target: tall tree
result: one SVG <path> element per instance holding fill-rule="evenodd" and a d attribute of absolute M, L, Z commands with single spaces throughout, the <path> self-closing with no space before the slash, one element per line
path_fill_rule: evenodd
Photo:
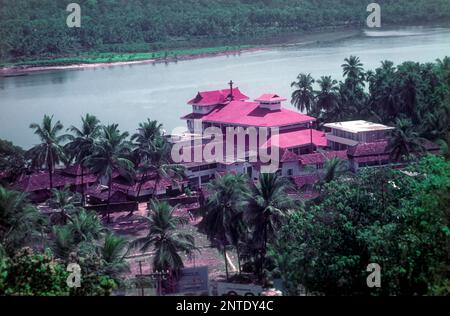
<path fill-rule="evenodd" d="M 15 252 L 19 248 L 23 246 L 28 242 L 32 241 L 45 225 L 45 220 L 40 214 L 35 207 L 28 203 L 25 194 L 19 192 L 8 190 L 0 186 L 0 243 L 7 252 L 11 254 Z"/>
<path fill-rule="evenodd" d="M 285 217 L 294 206 L 294 203 L 287 193 L 289 186 L 288 182 L 283 178 L 274 173 L 261 173 L 257 184 L 252 186 L 250 193 L 247 194 L 246 211 L 244 215 L 252 231 L 253 236 L 252 240 L 257 244 L 254 246 L 259 248 L 261 252 L 261 261 L 259 269 L 260 277 L 262 277 L 262 271 L 264 267 L 265 258 L 267 250 L 268 241 L 273 238 L 276 231 L 280 226 Z"/>
<path fill-rule="evenodd" d="M 341 65 L 341 66 L 343 70 L 343 75 L 350 83 L 353 87 L 357 86 L 359 84 L 364 85 L 364 70 L 363 65 L 358 57 L 352 55 L 349 57 L 344 59 L 344 64 Z"/>
<path fill-rule="evenodd" d="M 404 157 L 408 157 L 412 154 L 417 154 L 422 153 L 424 149 L 422 144 L 423 140 L 415 130 L 410 120 L 408 119 L 397 119 L 396 122 L 395 128 L 396 129 L 392 130 L 388 145 L 386 150 L 390 155 L 392 159 L 396 161 L 400 161 Z"/>
<path fill-rule="evenodd" d="M 79 195 L 71 192 L 69 187 L 65 187 L 64 189 L 60 190 L 56 189 L 52 189 L 51 192 L 52 193 L 51 197 L 48 201 L 49 205 L 54 209 L 59 210 L 59 217 L 60 221 L 64 224 L 66 223 L 68 219 L 71 220 L 71 215 L 79 209 L 75 205 L 80 202 Z"/>
<path fill-rule="evenodd" d="M 158 123 L 158 121 L 154 120 L 147 119 L 147 121 L 139 124 L 138 132 L 132 135 L 131 140 L 135 142 L 135 148 L 133 151 L 134 160 L 137 171 L 141 173 L 141 177 L 136 198 L 139 200 L 140 193 L 144 182 L 149 172 L 152 168 L 154 154 L 155 156 L 156 147 L 155 140 L 162 135 L 162 124 Z"/>
<path fill-rule="evenodd" d="M 34 123 L 30 125 L 30 129 L 34 129 L 34 133 L 40 138 L 41 143 L 30 149 L 27 154 L 28 154 L 32 161 L 33 166 L 38 167 L 46 166 L 49 174 L 49 179 L 50 189 L 53 189 L 53 174 L 56 165 L 63 161 L 66 161 L 66 156 L 62 147 L 61 144 L 67 137 L 67 135 L 60 135 L 60 133 L 63 129 L 63 126 L 59 120 L 53 125 L 53 116 L 44 115 L 41 125 Z"/>
<path fill-rule="evenodd" d="M 110 222 L 110 204 L 112 188 L 113 172 L 117 171 L 117 172 L 131 183 L 134 179 L 133 174 L 133 163 L 129 160 L 130 152 L 131 151 L 129 142 L 127 141 L 128 133 L 119 131 L 117 123 L 112 125 L 104 126 L 101 131 L 100 138 L 94 149 L 93 154 L 88 157 L 86 163 L 90 170 L 95 174 L 105 179 L 108 184 L 107 215 L 108 222 Z"/>
<path fill-rule="evenodd" d="M 185 177 L 185 169 L 183 165 L 173 163 L 171 156 L 171 146 L 165 138 L 160 136 L 155 138 L 154 143 L 154 149 L 151 155 L 151 165 L 149 165 L 149 172 L 151 172 L 155 175 L 155 179 L 153 191 L 153 196 L 156 197 L 157 195 L 157 187 L 160 182 L 162 178 L 168 178 L 172 181 L 180 180 Z"/>
<path fill-rule="evenodd" d="M 228 271 L 228 265 L 226 249 L 228 244 L 234 245 L 237 250 L 239 260 L 239 242 L 242 238 L 245 231 L 245 225 L 243 221 L 243 203 L 245 198 L 245 194 L 248 194 L 248 180 L 244 175 L 238 174 L 226 174 L 218 177 L 208 184 L 207 189 L 210 194 L 207 199 L 204 209 L 204 215 L 199 227 L 206 232 L 208 239 L 222 249 L 224 256 L 227 278 L 229 278 Z"/>
<path fill-rule="evenodd" d="M 150 205 L 149 216 L 144 218 L 147 221 L 149 230 L 146 236 L 134 240 L 130 245 L 130 248 L 139 247 L 140 251 L 146 251 L 152 247 L 155 251 L 153 258 L 153 271 L 171 271 L 176 275 L 184 265 L 182 259 L 178 252 L 183 252 L 188 255 L 192 254 L 196 249 L 194 238 L 191 234 L 179 231 L 179 227 L 188 223 L 188 219 L 184 217 L 175 216 L 176 207 L 172 207 L 166 202 L 161 202 L 153 200 Z"/>
<path fill-rule="evenodd" d="M 81 170 L 81 188 L 82 206 L 85 206 L 85 199 L 84 176 L 86 165 L 86 159 L 93 154 L 95 143 L 100 134 L 100 121 L 93 115 L 87 114 L 81 118 L 82 122 L 80 129 L 72 125 L 69 129 L 73 134 L 68 136 L 68 142 L 65 147 L 71 158 L 74 162 L 80 166 Z"/>
<path fill-rule="evenodd" d="M 27 162 L 25 158 L 25 151 L 21 148 L 12 144 L 11 142 L 4 140 L 0 139 L 0 170 L 2 170 L 2 178 L 0 181 L 0 185 L 2 182 L 6 182 L 5 184 L 11 183 L 15 181 L 25 171 L 27 166 Z"/>
<path fill-rule="evenodd" d="M 319 84 L 320 90 L 316 92 L 316 96 L 317 100 L 316 103 L 318 111 L 323 110 L 329 111 L 333 109 L 338 101 L 337 92 L 338 90 L 337 81 L 331 78 L 331 76 L 323 76 L 316 82 Z"/>
<path fill-rule="evenodd" d="M 290 86 L 296 88 L 291 96 L 291 103 L 302 112 L 307 111 L 305 112 L 310 113 L 314 106 L 314 97 L 313 86 L 312 86 L 315 81 L 310 74 L 306 74 L 300 73 L 297 77 L 297 81 L 292 82 Z"/>

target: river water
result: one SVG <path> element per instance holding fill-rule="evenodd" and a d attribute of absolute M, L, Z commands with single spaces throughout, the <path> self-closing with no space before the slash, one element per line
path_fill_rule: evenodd
<path fill-rule="evenodd" d="M 337 80 L 342 78 L 341 64 L 345 58 L 352 54 L 360 57 L 366 69 L 373 69 L 380 65 L 380 61 L 387 59 L 397 63 L 409 60 L 421 62 L 430 62 L 450 54 L 450 28 L 438 27 L 405 27 L 394 29 L 375 31 L 363 31 L 353 36 L 341 40 L 304 44 L 299 37 L 298 44 L 272 46 L 265 50 L 229 56 L 212 57 L 165 64 L 143 64 L 47 72 L 18 77 L 0 78 L 0 138 L 10 140 L 26 149 L 39 141 L 28 127 L 31 122 L 40 122 L 44 114 L 53 115 L 67 127 L 73 124 L 79 125 L 81 115 L 88 113 L 97 115 L 103 123 L 119 123 L 121 128 L 132 133 L 136 130 L 138 123 L 148 118 L 155 119 L 163 123 L 165 129 L 169 132 L 176 127 L 185 126 L 185 122 L 178 118 L 190 112 L 190 107 L 185 103 L 200 90 L 227 88 L 227 83 L 231 78 L 241 90 L 251 98 L 257 98 L 261 93 L 272 92 L 289 98 L 292 91 L 290 84 L 300 72 L 311 73 L 316 79 L 323 75 L 330 75 Z"/>

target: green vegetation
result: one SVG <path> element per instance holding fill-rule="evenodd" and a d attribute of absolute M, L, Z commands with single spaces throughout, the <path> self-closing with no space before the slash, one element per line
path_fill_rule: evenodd
<path fill-rule="evenodd" d="M 23 171 L 26 166 L 25 152 L 21 147 L 15 146 L 10 142 L 5 140 L 0 139 L 0 184 L 4 184 L 7 182 L 11 182 L 15 180 Z M 1 177 L 5 175 L 5 178 Z"/>
<path fill-rule="evenodd" d="M 325 0 L 321 1 L 307 0 L 213 0 L 129 1 L 81 0 L 77 2 L 81 7 L 81 28 L 67 28 L 66 19 L 69 13 L 65 11 L 68 1 L 34 0 L 1 0 L 0 5 L 0 62 L 4 64 L 24 61 L 36 65 L 82 62 L 104 62 L 134 60 L 180 56 L 231 49 L 238 43 L 247 43 L 262 36 L 324 28 L 333 28 L 345 26 L 362 26 L 367 17 L 366 8 L 369 2 L 354 0 L 339 1 Z M 379 2 L 383 11 L 383 23 L 422 23 L 446 20 L 450 18 L 450 4 L 445 0 L 385 0 Z M 197 47 L 216 47 L 206 49 Z M 129 53 L 140 53 L 135 55 Z"/>
<path fill-rule="evenodd" d="M 153 259 L 153 270 L 161 272 L 170 271 L 170 273 L 177 275 L 184 266 L 182 259 L 178 252 L 183 252 L 187 255 L 191 255 L 196 249 L 193 236 L 187 233 L 176 231 L 180 226 L 188 223 L 188 219 L 174 214 L 176 207 L 172 207 L 166 202 L 152 201 L 149 214 L 145 219 L 147 222 L 149 230 L 146 236 L 136 239 L 131 243 L 131 247 L 139 247 L 142 252 L 149 250 L 151 246 L 156 250 Z"/>
<path fill-rule="evenodd" d="M 53 116 L 49 116 L 45 115 L 41 124 L 34 123 L 30 124 L 30 128 L 34 130 L 34 132 L 40 139 L 41 143 L 35 146 L 28 151 L 27 154 L 31 159 L 32 166 L 38 168 L 45 167 L 49 174 L 50 189 L 53 189 L 53 174 L 56 165 L 67 160 L 61 143 L 65 140 L 66 136 L 60 134 L 63 129 L 63 126 L 59 120 L 53 125 Z"/>
<path fill-rule="evenodd" d="M 61 225 L 55 225 L 51 223 L 32 205 L 28 203 L 24 194 L 0 187 L 0 295 L 35 295 L 39 296 L 84 295 L 110 295 L 112 290 L 116 287 L 119 280 L 118 273 L 128 269 L 123 257 L 128 247 L 124 239 L 108 232 L 94 212 L 88 212 L 80 208 L 73 211 L 65 224 Z M 77 263 L 81 265 L 82 286 L 78 288 L 68 288 L 66 281 L 69 275 L 65 267 L 70 263 Z M 58 200 L 60 205 L 64 199 L 55 197 L 63 194 L 54 192 L 54 200 Z M 67 210 L 69 203 L 65 202 Z"/>
<path fill-rule="evenodd" d="M 207 191 L 211 193 L 204 208 L 204 215 L 202 221 L 199 226 L 201 230 L 205 232 L 212 244 L 223 251 L 227 279 L 229 278 L 227 254 L 227 246 L 231 245 L 235 246 L 239 257 L 239 247 L 240 239 L 245 230 L 245 225 L 243 222 L 243 210 L 242 206 L 245 201 L 245 197 L 249 192 L 247 184 L 247 179 L 244 175 L 227 174 L 218 177 L 208 184 Z"/>
<path fill-rule="evenodd" d="M 390 150 L 395 161 L 422 149 L 423 138 L 440 144 L 444 155 L 449 153 L 450 136 L 448 127 L 450 122 L 450 57 L 439 59 L 434 63 L 405 62 L 397 66 L 389 61 L 383 61 L 380 67 L 372 71 L 365 71 L 359 58 L 355 56 L 349 56 L 342 65 L 344 81 L 333 80 L 330 76 L 323 76 L 317 81 L 319 88 L 316 92 L 314 86 L 315 81 L 310 74 L 299 74 L 296 81 L 291 84 L 295 89 L 292 95 L 292 104 L 301 110 L 317 118 L 319 127 L 325 123 L 340 121 L 361 119 L 385 124 L 396 127 L 391 137 Z"/>
<path fill-rule="evenodd" d="M 312 292 L 330 295 L 404 295 L 449 294 L 445 288 L 449 277 L 448 262 L 450 234 L 449 226 L 450 184 L 450 163 L 441 158 L 431 156 L 423 158 L 419 163 L 407 167 L 408 175 L 401 171 L 388 168 L 382 169 L 367 169 L 350 178 L 341 178 L 326 184 L 321 196 L 290 217 L 287 223 L 281 230 L 271 248 L 272 258 L 291 294 L 295 294 L 300 283 Z M 366 270 L 368 263 L 378 263 L 381 267 L 381 288 L 369 288 L 366 284 L 366 279 L 369 274 Z"/>
<path fill-rule="evenodd" d="M 228 278 L 227 252 L 236 250 L 239 264 L 239 278 L 248 272 L 252 281 L 261 282 L 266 278 L 281 276 L 290 294 L 296 294 L 302 285 L 309 293 L 335 295 L 449 295 L 450 195 L 450 163 L 443 157 L 422 155 L 423 140 L 427 139 L 441 144 L 443 151 L 448 157 L 450 96 L 450 57 L 427 64 L 407 62 L 397 66 L 386 60 L 375 71 L 365 71 L 359 57 L 351 56 L 343 64 L 344 79 L 339 82 L 323 75 L 318 81 L 319 91 L 314 90 L 314 78 L 307 74 L 300 74 L 294 84 L 293 104 L 318 118 L 319 125 L 332 121 L 358 119 L 365 119 L 397 126 L 390 136 L 388 148 L 394 161 L 413 157 L 406 168 L 362 168 L 358 174 L 342 173 L 341 161 L 337 159 L 327 161 L 319 182 L 315 187 L 318 197 L 300 203 L 297 193 L 278 174 L 261 174 L 256 184 L 244 175 L 226 174 L 210 182 L 199 228 L 224 255 Z M 184 265 L 181 254 L 191 255 L 197 249 L 192 235 L 179 230 L 188 220 L 175 214 L 175 208 L 164 202 L 153 201 L 150 206 L 147 235 L 135 240 L 129 245 L 125 239 L 111 233 L 96 214 L 79 206 L 78 197 L 67 190 L 52 190 L 48 204 L 53 208 L 53 217 L 43 217 L 36 207 L 27 202 L 26 195 L 0 186 L 0 295 L 108 295 L 121 281 L 121 274 L 129 268 L 124 258 L 130 248 L 138 247 L 141 251 L 154 250 L 153 269 L 161 271 L 169 270 L 175 275 Z M 29 166 L 31 170 L 54 169 L 58 161 L 79 163 L 108 182 L 111 189 L 112 171 L 118 171 L 133 184 L 136 177 L 141 185 L 149 174 L 156 175 L 155 190 L 160 179 L 183 177 L 184 169 L 170 161 L 170 147 L 159 123 L 148 119 L 139 125 L 138 131 L 132 136 L 120 131 L 117 124 L 102 126 L 96 117 L 87 114 L 82 119 L 80 128 L 70 127 L 71 135 L 62 135 L 63 125 L 44 115 L 43 123 L 30 125 L 42 142 L 27 153 L 7 142 L 0 142 L 0 162 L 5 171 L 5 182 L 9 183 Z M 67 275 L 64 266 L 75 261 L 82 267 L 82 288 L 68 289 L 64 282 Z M 381 267 L 382 288 L 369 288 L 366 283 L 368 263 L 378 263 Z"/>

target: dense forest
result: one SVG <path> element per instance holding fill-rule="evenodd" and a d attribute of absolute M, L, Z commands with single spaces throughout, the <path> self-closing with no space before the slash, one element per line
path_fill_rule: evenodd
<path fill-rule="evenodd" d="M 81 5 L 81 28 L 68 28 L 66 24 L 66 5 L 74 1 L 34 0 L 0 0 L 0 61 L 18 61 L 26 59 L 33 59 L 73 56 L 85 53 L 112 52 L 145 52 L 165 49 L 203 45 L 208 41 L 213 46 L 240 42 L 244 43 L 249 38 L 285 32 L 362 25 L 368 15 L 366 8 L 371 1 L 349 0 L 185 0 L 83 0 L 75 1 Z M 446 0 L 379 0 L 382 10 L 382 20 L 384 24 L 405 23 L 414 24 L 450 20 L 450 2 Z"/>

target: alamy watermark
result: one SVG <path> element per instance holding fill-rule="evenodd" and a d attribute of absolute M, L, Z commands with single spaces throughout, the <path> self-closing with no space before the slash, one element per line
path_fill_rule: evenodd
<path fill-rule="evenodd" d="M 214 126 L 203 128 L 201 120 L 193 120 L 193 130 L 195 137 L 191 140 L 183 142 L 177 141 L 176 136 L 172 136 L 173 144 L 171 154 L 172 160 L 176 163 L 230 163 L 247 161 L 251 163 L 261 163 L 261 173 L 272 173 L 277 171 L 279 166 L 279 128 L 275 127 L 270 128 L 264 127 L 225 127 L 225 135 L 222 128 Z M 184 131 L 184 128 L 174 129 L 172 135 L 177 135 L 177 132 Z M 211 140 L 204 145 L 203 139 Z"/>
<path fill-rule="evenodd" d="M 71 13 L 66 17 L 66 25 L 70 28 L 77 27 L 77 28 L 81 27 L 81 6 L 77 3 L 71 3 L 67 5 L 66 10 L 66 11 Z"/>
<path fill-rule="evenodd" d="M 371 288 L 377 287 L 377 288 L 381 287 L 381 268 L 379 264 L 375 263 L 371 263 L 367 266 L 366 271 L 371 273 L 367 276 L 366 282 L 368 287 Z"/>
<path fill-rule="evenodd" d="M 370 15 L 368 16 L 366 21 L 367 27 L 372 28 L 380 28 L 381 26 L 381 6 L 377 3 L 370 3 L 367 7 L 367 12 L 370 12 Z"/>
<path fill-rule="evenodd" d="M 71 272 L 67 278 L 66 283 L 69 288 L 77 288 L 81 287 L 81 268 L 79 264 L 75 263 L 71 263 L 67 265 L 66 271 Z"/>

